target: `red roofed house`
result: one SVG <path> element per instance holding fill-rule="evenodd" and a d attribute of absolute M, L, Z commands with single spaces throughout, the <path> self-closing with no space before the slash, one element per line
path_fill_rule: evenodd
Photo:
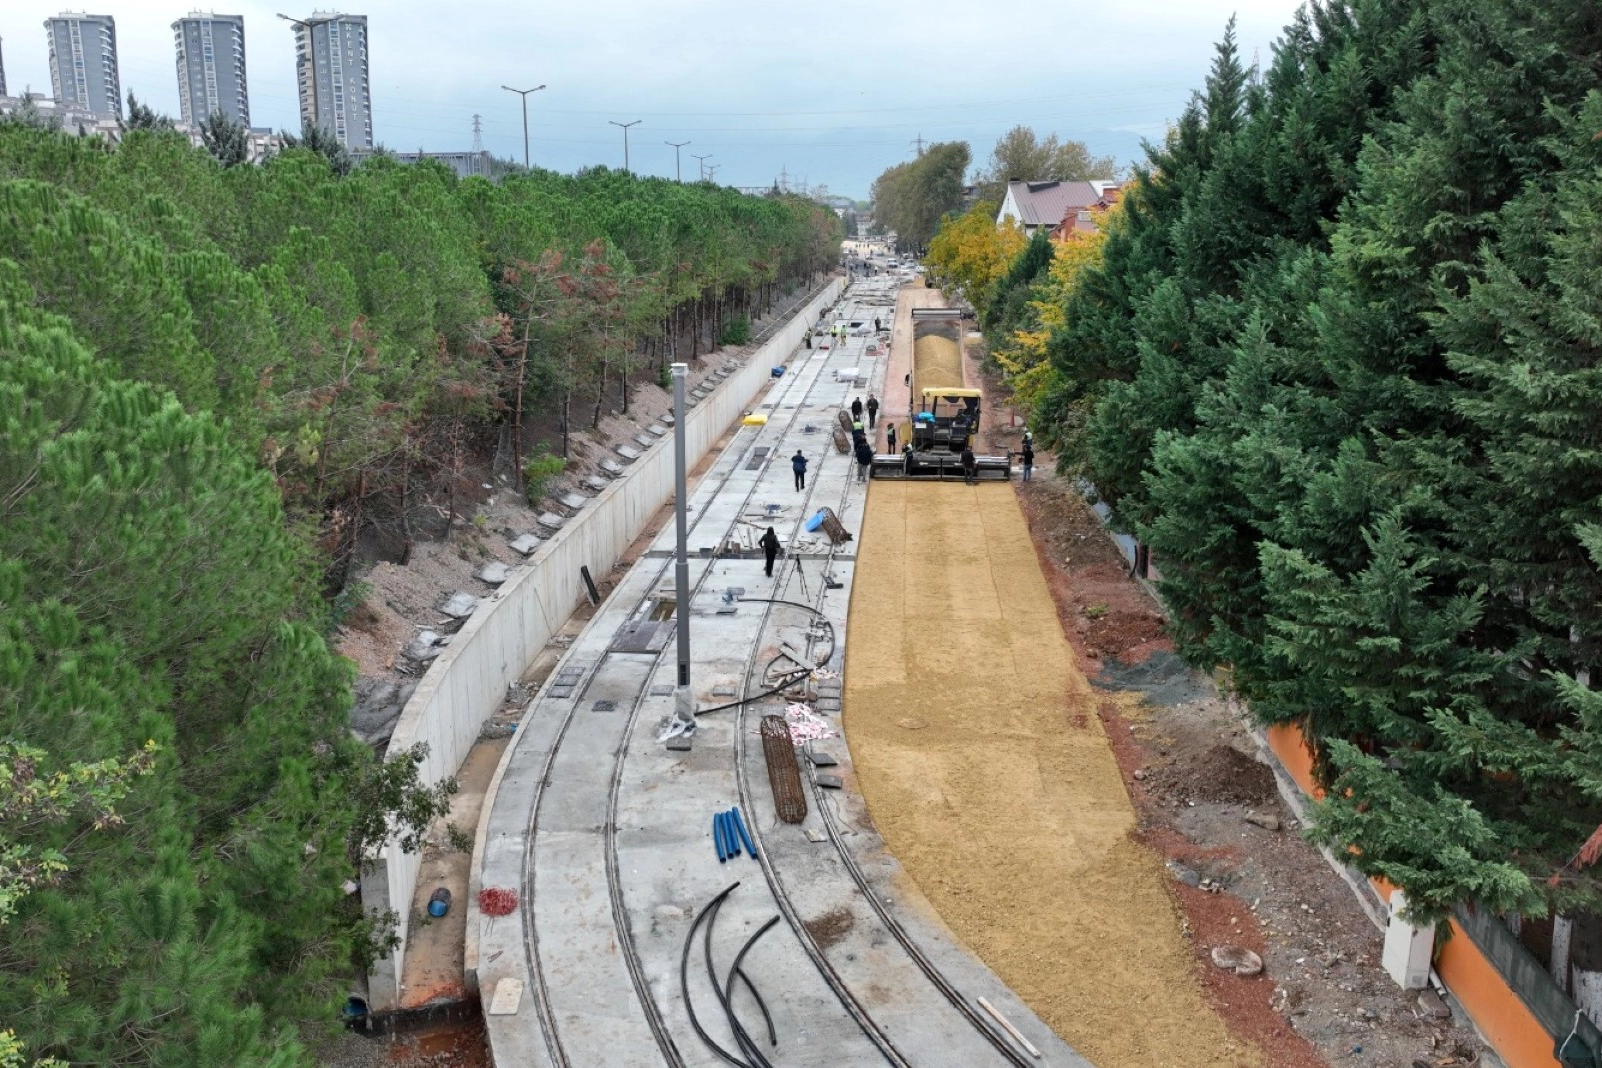
<path fill-rule="evenodd" d="M 1016 222 L 1028 237 L 1042 227 L 1053 230 L 1080 227 L 1080 213 L 1091 213 L 1104 210 L 1116 201 L 1120 188 L 1119 183 L 1107 180 L 1030 182 L 1015 180 L 1009 181 L 1006 195 L 997 218 L 998 226 L 1010 218 Z M 1085 215 L 1085 226 L 1094 229 L 1093 215 Z"/>

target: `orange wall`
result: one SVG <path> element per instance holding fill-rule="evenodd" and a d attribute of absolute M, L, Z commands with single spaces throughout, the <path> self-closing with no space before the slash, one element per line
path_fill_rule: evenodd
<path fill-rule="evenodd" d="M 1561 1068 L 1554 1055 L 1552 1040 L 1519 998 L 1456 922 L 1450 921 L 1451 935 L 1437 952 L 1435 966 L 1438 973 L 1509 1068 Z M 1297 725 L 1274 725 L 1265 730 L 1268 747 L 1303 792 L 1315 798 L 1323 794 L 1312 776 L 1313 751 Z M 1384 900 L 1389 900 L 1392 887 L 1381 878 L 1370 880 Z"/>

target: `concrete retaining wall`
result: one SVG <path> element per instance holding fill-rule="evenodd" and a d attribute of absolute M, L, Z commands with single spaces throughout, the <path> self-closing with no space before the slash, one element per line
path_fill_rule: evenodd
<path fill-rule="evenodd" d="M 585 593 L 579 568 L 587 565 L 593 575 L 604 575 L 672 494 L 674 478 L 672 435 L 656 443 L 543 544 L 471 617 L 429 669 L 403 711 L 387 750 L 393 756 L 423 741 L 430 750 L 420 769 L 421 780 L 430 785 L 457 773 L 484 723 L 501 705 L 509 689 L 576 608 Z M 845 282 L 836 278 L 706 397 L 689 409 L 685 422 L 687 461 L 692 468 L 746 409 L 771 376 L 771 367 L 786 360 L 820 312 L 837 299 Z M 370 977 L 370 1008 L 381 1012 L 398 1006 L 411 908 L 422 858 L 391 843 L 370 862 L 362 881 L 363 906 L 371 913 L 396 912 L 400 945 L 392 956 L 378 963 Z"/>

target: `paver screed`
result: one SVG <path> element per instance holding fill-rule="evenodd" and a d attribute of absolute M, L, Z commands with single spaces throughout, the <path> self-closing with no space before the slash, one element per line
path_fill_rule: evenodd
<path fill-rule="evenodd" d="M 1051 1027 L 1099 1068 L 1260 1065 L 1259 1052 L 1234 1040 L 1203 998 L 1160 859 L 1132 838 L 1136 818 L 1097 713 L 1095 695 L 1073 661 L 1012 487 L 875 482 L 869 495 L 851 600 L 844 692 L 844 728 L 856 774 L 873 822 L 890 850 L 951 930 Z"/>

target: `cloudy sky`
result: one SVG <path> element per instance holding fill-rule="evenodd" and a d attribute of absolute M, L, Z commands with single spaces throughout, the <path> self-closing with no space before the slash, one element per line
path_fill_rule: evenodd
<path fill-rule="evenodd" d="M 1234 12 L 1244 58 L 1266 57 L 1297 0 L 1020 0 L 994 5 L 965 0 L 818 0 L 802 4 L 724 0 L 603 0 L 597 3 L 454 3 L 376 0 L 339 9 L 368 15 L 375 137 L 395 150 L 470 148 L 474 113 L 482 116 L 485 147 L 500 156 L 522 159 L 520 101 L 500 85 L 550 87 L 529 97 L 531 159 L 560 170 L 623 162 L 621 131 L 606 122 L 641 120 L 630 132 L 630 162 L 636 171 L 673 176 L 675 151 L 663 142 L 691 140 L 682 156 L 687 176 L 701 165 L 690 154 L 709 154 L 718 182 L 766 186 L 780 173 L 860 198 L 883 168 L 915 154 L 914 140 L 967 140 L 981 162 L 999 135 L 1016 122 L 1088 143 L 1096 153 L 1136 159 L 1141 138 L 1159 136 L 1203 77 L 1226 20 Z M 123 87 L 172 115 L 179 112 L 170 23 L 188 11 L 182 3 L 106 0 L 90 9 L 116 17 Z M 244 1 L 218 5 L 216 11 L 245 15 L 252 124 L 297 128 L 292 30 L 275 13 L 306 17 L 308 10 Z M 50 91 L 43 20 L 61 8 L 34 0 L 7 0 L 0 4 L 0 35 L 9 90 Z"/>

